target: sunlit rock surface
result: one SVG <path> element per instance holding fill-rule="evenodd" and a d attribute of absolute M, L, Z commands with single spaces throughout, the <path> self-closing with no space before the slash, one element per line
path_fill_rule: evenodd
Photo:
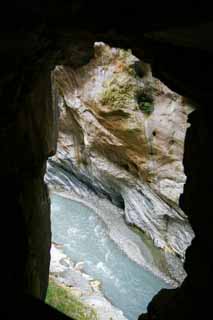
<path fill-rule="evenodd" d="M 175 253 L 183 259 L 185 250 L 190 243 L 193 236 L 192 230 L 185 215 L 178 206 L 178 200 L 183 188 L 185 180 L 182 163 L 184 138 L 187 125 L 187 116 L 193 108 L 185 100 L 152 76 L 149 65 L 142 63 L 128 51 L 112 48 L 102 43 L 95 43 L 95 55 L 89 64 L 76 70 L 61 66 L 56 67 L 53 76 L 53 81 L 56 88 L 60 115 L 59 124 L 59 137 L 57 154 L 49 160 L 46 181 L 52 186 L 74 191 L 79 194 L 84 193 L 84 188 L 89 189 L 102 197 L 105 197 L 124 210 L 125 219 L 129 223 L 137 226 L 153 239 L 155 245 L 169 252 Z"/>

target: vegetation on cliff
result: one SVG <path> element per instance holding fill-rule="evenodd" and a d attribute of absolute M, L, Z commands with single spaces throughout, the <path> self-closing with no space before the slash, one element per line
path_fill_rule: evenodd
<path fill-rule="evenodd" d="M 62 66 L 54 72 L 57 84 L 62 90 L 63 100 L 60 106 L 60 124 L 58 150 L 56 157 L 56 162 L 61 164 L 79 180 L 123 209 L 126 220 L 129 224 L 133 224 L 148 234 L 153 241 L 155 246 L 164 249 L 184 258 L 185 250 L 192 238 L 192 232 L 187 219 L 178 206 L 179 195 L 182 191 L 185 180 L 182 163 L 183 149 L 185 132 L 187 127 L 187 114 L 191 112 L 191 107 L 180 96 L 173 92 L 161 82 L 152 76 L 152 71 L 150 66 L 136 57 L 129 51 L 117 48 L 111 48 L 103 43 L 96 43 L 94 47 L 94 57 L 89 64 L 75 71 Z M 66 189 L 74 184 L 66 182 Z"/>
<path fill-rule="evenodd" d="M 105 80 L 103 86 L 104 88 L 101 94 L 100 101 L 103 105 L 110 106 L 112 110 L 122 110 L 131 108 L 133 110 L 140 110 L 148 115 L 152 113 L 154 109 L 154 101 L 153 88 L 151 83 L 146 83 L 142 84 L 141 79 L 142 73 L 140 65 L 140 72 L 138 72 L 139 67 L 138 62 L 132 54 L 131 51 L 127 51 L 120 49 L 117 52 L 116 58 L 114 64 L 115 64 L 115 68 L 111 77 Z M 105 49 L 109 55 L 113 52 L 109 52 Z"/>
<path fill-rule="evenodd" d="M 154 103 L 153 92 L 153 88 L 150 83 L 142 91 L 138 93 L 138 95 L 137 99 L 139 107 L 141 111 L 147 114 L 151 114 L 154 110 Z"/>
<path fill-rule="evenodd" d="M 46 302 L 48 304 L 54 307 L 58 310 L 70 317 L 71 317 L 76 320 L 97 320 L 97 316 L 95 311 L 91 308 L 80 301 L 79 298 L 72 293 L 70 289 L 65 286 L 61 285 L 60 283 L 60 286 L 52 276 L 49 280 L 49 284 L 47 293 Z"/>
<path fill-rule="evenodd" d="M 134 98 L 136 94 L 136 86 L 132 83 L 123 77 L 115 75 L 113 78 L 105 82 L 105 88 L 102 94 L 101 101 L 104 105 L 109 105 L 114 109 L 125 108 L 126 105 L 129 105 L 130 101 L 134 103 Z"/>

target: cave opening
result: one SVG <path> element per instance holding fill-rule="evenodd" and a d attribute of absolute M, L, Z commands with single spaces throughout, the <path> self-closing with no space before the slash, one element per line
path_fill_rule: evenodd
<path fill-rule="evenodd" d="M 1 274 L 2 294 L 0 313 L 3 319 L 29 318 L 34 319 L 68 319 L 44 302 L 48 282 L 51 239 L 50 220 L 50 203 L 47 189 L 43 180 L 47 158 L 55 153 L 56 131 L 56 119 L 54 105 L 51 101 L 51 93 L 50 72 L 55 65 L 65 65 L 72 68 L 87 63 L 93 51 L 93 44 L 96 39 L 109 43 L 112 47 L 131 48 L 136 56 L 152 65 L 152 74 L 165 83 L 168 87 L 196 103 L 196 110 L 189 114 L 188 119 L 190 126 L 187 130 L 184 149 L 184 171 L 187 178 L 180 199 L 181 208 L 187 216 L 196 235 L 187 251 L 184 266 L 187 276 L 177 289 L 162 290 L 151 300 L 146 314 L 140 315 L 140 320 L 180 320 L 211 318 L 212 311 L 212 263 L 211 259 L 213 218 L 212 211 L 212 167 L 213 159 L 211 150 L 212 138 L 212 102 L 213 98 L 212 81 L 213 68 L 212 59 L 213 51 L 212 32 L 213 28 L 211 7 L 204 3 L 193 6 L 185 1 L 182 6 L 179 2 L 171 6 L 166 3 L 157 3 L 138 1 L 124 2 L 106 1 L 97 5 L 97 2 L 59 0 L 22 2 L 7 1 L 1 11 L 0 29 L 1 37 L 0 60 L 1 68 L 0 81 L 1 113 L 0 117 L 1 163 L 1 180 L 2 186 L 1 201 L 1 245 L 2 253 Z M 100 115 L 112 119 L 119 116 L 128 119 L 129 113 L 120 110 L 103 110 Z M 133 163 L 128 163 L 129 172 L 141 179 L 140 165 Z M 142 98 L 142 115 L 148 119 L 152 114 L 145 113 L 146 109 Z M 138 76 L 142 78 L 148 73 L 136 66 Z M 165 220 L 170 226 L 175 222 L 166 214 Z M 114 150 L 108 147 L 107 152 L 114 160 Z M 150 159 L 155 160 L 156 152 L 149 150 Z M 170 145 L 174 148 L 178 147 L 172 138 Z M 126 137 L 134 136 L 133 127 Z M 173 152 L 169 145 L 168 152 L 170 158 Z M 124 160 L 120 167 L 127 168 L 127 164 Z M 155 168 L 155 162 L 151 161 L 149 166 Z M 162 136 L 157 132 L 153 140 Z M 123 208 L 130 210 L 125 201 Z M 146 190 L 139 190 L 142 196 Z M 105 95 L 105 103 L 110 96 Z M 148 176 L 148 180 L 152 183 L 152 177 Z M 146 206 L 151 206 L 150 202 L 146 201 Z M 141 165 L 146 163 L 144 158 Z M 82 159 L 85 164 L 87 159 Z M 135 197 L 135 192 L 130 197 Z"/>
<path fill-rule="evenodd" d="M 151 67 L 134 56 L 131 51 L 112 47 L 98 41 L 94 46 L 94 55 L 87 65 L 74 69 L 64 65 L 57 66 L 52 73 L 53 100 L 58 118 L 55 122 L 58 132 L 57 153 L 48 160 L 45 180 L 49 187 L 51 202 L 52 240 L 49 287 L 46 301 L 77 320 L 84 314 L 85 319 L 99 319 L 107 315 L 109 319 L 123 319 L 136 320 L 141 313 L 146 312 L 148 303 L 161 288 L 175 288 L 182 283 L 186 275 L 183 265 L 186 249 L 190 244 L 193 237 L 193 232 L 185 215 L 179 207 L 178 202 L 185 180 L 182 164 L 183 150 L 188 115 L 194 107 L 152 75 Z M 68 302 L 62 307 L 58 299 L 61 295 Z"/>

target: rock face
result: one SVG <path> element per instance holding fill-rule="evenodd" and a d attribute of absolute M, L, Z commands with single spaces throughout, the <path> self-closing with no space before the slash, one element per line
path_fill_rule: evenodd
<path fill-rule="evenodd" d="M 209 177 L 208 172 L 212 165 L 213 157 L 207 153 L 211 138 L 208 132 L 208 122 L 210 118 L 206 121 L 205 115 L 202 110 L 197 110 L 190 114 L 188 121 L 192 124 L 187 130 L 185 144 L 184 161 L 183 159 L 185 173 L 187 174 L 187 180 L 184 187 L 184 192 L 180 198 L 180 203 L 181 207 L 186 213 L 194 226 L 199 225 L 198 221 L 200 212 L 205 212 L 205 218 L 202 222 L 206 231 L 206 234 L 198 233 L 192 242 L 192 245 L 187 249 L 186 258 L 184 265 L 188 275 L 180 287 L 175 290 L 162 290 L 153 298 L 148 307 L 148 315 L 143 315 L 138 319 L 143 320 L 160 319 L 164 320 L 175 319 L 198 319 L 207 316 L 206 303 L 210 303 L 207 288 L 209 284 L 209 279 L 208 274 L 211 267 L 208 263 L 206 257 L 208 253 L 212 250 L 211 240 L 208 236 L 208 232 L 211 228 L 212 214 L 210 209 L 211 205 L 211 198 L 209 190 L 210 183 L 203 183 L 205 178 Z M 195 233 L 199 230 L 195 227 Z M 192 212 L 196 213 L 194 216 Z"/>
<path fill-rule="evenodd" d="M 50 257 L 49 251 L 51 243 L 50 212 L 50 203 L 48 191 L 43 179 L 46 169 L 46 160 L 56 149 L 56 140 L 57 134 L 56 115 L 51 94 L 51 80 L 48 72 L 44 72 L 41 77 L 37 77 L 32 91 L 25 93 L 25 97 L 22 101 L 22 108 L 16 112 L 14 119 L 10 117 L 10 124 L 4 127 L 4 135 L 1 135 L 2 157 L 2 161 L 5 161 L 4 170 L 4 175 L 1 180 L 4 186 L 4 190 L 2 196 L 2 207 L 4 211 L 3 226 L 1 236 L 1 241 L 4 245 L 2 256 L 6 263 L 1 265 L 1 274 L 4 275 L 2 285 L 6 300 L 12 285 L 13 287 L 14 300 L 19 299 L 24 292 L 40 299 L 45 297 L 48 280 Z M 4 301 L 2 305 L 7 306 L 7 301 Z M 41 119 L 45 121 L 45 126 L 42 122 Z M 5 232 L 8 238 L 6 240 Z M 13 158 L 11 154 L 15 155 Z"/>
<path fill-rule="evenodd" d="M 170 90 L 162 83 L 153 77 L 149 65 L 140 61 L 128 51 L 112 48 L 102 43 L 96 43 L 94 47 L 95 54 L 89 64 L 76 70 L 58 65 L 53 73 L 53 81 L 57 89 L 60 116 L 59 125 L 59 136 L 57 154 L 49 160 L 46 181 L 51 185 L 79 191 L 79 181 L 101 196 L 105 197 L 124 210 L 125 218 L 127 222 L 140 228 L 153 240 L 156 246 L 179 255 L 183 260 L 185 252 L 193 237 L 193 232 L 184 213 L 178 206 L 178 200 L 183 188 L 185 178 L 182 165 L 183 145 L 187 123 L 187 116 L 193 108 L 183 98 Z"/>

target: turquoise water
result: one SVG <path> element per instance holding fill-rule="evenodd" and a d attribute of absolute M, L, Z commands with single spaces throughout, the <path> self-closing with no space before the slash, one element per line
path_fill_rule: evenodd
<path fill-rule="evenodd" d="M 73 262 L 84 261 L 84 269 L 86 273 L 101 281 L 104 294 L 112 304 L 122 310 L 125 316 L 130 320 L 136 320 L 141 313 L 146 311 L 147 305 L 155 294 L 162 288 L 169 287 L 166 283 L 128 258 L 110 238 L 108 235 L 106 226 L 93 210 L 76 201 L 65 198 L 55 194 L 51 196 L 51 202 L 52 240 L 57 243 L 64 244 L 64 253 L 70 257 Z"/>

